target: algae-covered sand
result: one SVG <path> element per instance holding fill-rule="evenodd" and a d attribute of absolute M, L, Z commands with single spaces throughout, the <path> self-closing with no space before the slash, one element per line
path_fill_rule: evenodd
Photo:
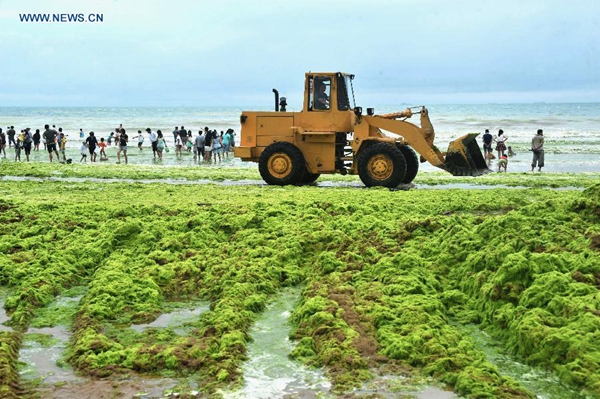
<path fill-rule="evenodd" d="M 537 393 L 497 369 L 462 325 L 477 325 L 517 360 L 550 372 L 577 397 L 600 397 L 600 184 L 597 176 L 544 175 L 550 186 L 589 187 L 585 190 L 517 189 L 466 189 L 396 191 L 350 187 L 293 187 L 190 185 L 40 181 L 1 181 L 0 186 L 0 280 L 10 328 L 0 328 L 0 397 L 36 396 L 44 386 L 18 377 L 19 349 L 30 339 L 27 328 L 66 325 L 71 333 L 64 359 L 82 377 L 118 379 L 135 375 L 151 375 L 193 381 L 193 389 L 179 390 L 190 396 L 216 396 L 244 385 L 243 368 L 254 322 L 285 287 L 300 287 L 300 298 L 291 313 L 291 358 L 322 371 L 331 383 L 331 395 L 353 394 L 378 376 L 427 377 L 465 397 L 533 397 Z M 182 302 L 207 302 L 211 306 L 187 324 L 184 332 L 169 327 L 133 330 L 132 324 L 149 323 Z M 489 176 L 490 184 L 537 186 L 535 175 Z M 77 304 L 52 316 L 57 297 L 62 297 L 77 291 Z M 444 184 L 446 178 L 432 174 L 424 184 Z M 219 179 L 236 179 L 237 172 L 218 171 Z M 131 178 L 117 166 L 105 173 Z"/>

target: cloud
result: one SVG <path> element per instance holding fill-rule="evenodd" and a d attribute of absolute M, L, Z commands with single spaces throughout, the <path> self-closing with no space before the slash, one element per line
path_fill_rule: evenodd
<path fill-rule="evenodd" d="M 0 74 L 9 78 L 5 88 L 15 95 L 11 98 L 0 98 L 0 104 L 14 103 L 48 105 L 75 105 L 72 101 L 84 101 L 92 105 L 134 104 L 229 104 L 233 101 L 271 103 L 270 91 L 274 86 L 287 93 L 301 93 L 304 73 L 309 70 L 339 70 L 355 73 L 360 86 L 372 96 L 397 101 L 409 93 L 446 102 L 477 98 L 486 101 L 495 94 L 518 101 L 530 97 L 522 93 L 555 93 L 549 96 L 559 102 L 563 98 L 591 99 L 586 90 L 600 90 L 600 59 L 598 49 L 600 3 L 574 0 L 549 2 L 539 0 L 495 2 L 489 0 L 446 2 L 424 0 L 415 5 L 389 0 L 355 1 L 263 1 L 254 3 L 234 0 L 173 1 L 59 0 L 51 2 L 5 0 L 0 3 L 0 36 L 5 56 L 0 66 Z M 25 12 L 48 13 L 61 12 L 104 13 L 104 23 L 21 24 L 16 16 Z"/>

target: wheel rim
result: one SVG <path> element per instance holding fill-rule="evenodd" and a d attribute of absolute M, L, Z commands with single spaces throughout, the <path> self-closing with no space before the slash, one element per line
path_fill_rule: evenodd
<path fill-rule="evenodd" d="M 273 176 L 280 179 L 288 176 L 292 171 L 292 160 L 290 156 L 284 153 L 275 153 L 269 158 L 268 167 L 269 173 Z"/>
<path fill-rule="evenodd" d="M 368 163 L 368 170 L 372 177 L 378 181 L 382 181 L 390 178 L 393 172 L 394 168 L 393 162 L 390 158 L 385 155 L 381 154 L 377 154 L 370 159 Z"/>

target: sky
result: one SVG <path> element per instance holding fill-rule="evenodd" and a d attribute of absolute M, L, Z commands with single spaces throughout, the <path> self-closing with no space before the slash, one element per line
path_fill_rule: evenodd
<path fill-rule="evenodd" d="M 0 106 L 264 106 L 273 104 L 272 88 L 277 88 L 292 107 L 302 104 L 304 73 L 310 71 L 341 71 L 355 74 L 354 89 L 360 105 L 503 103 L 559 102 L 599 102 L 600 95 L 600 1 L 594 0 L 472 0 L 435 1 L 375 0 L 275 0 L 238 1 L 231 0 L 0 0 Z M 21 22 L 21 14 L 102 14 L 103 22 Z"/>

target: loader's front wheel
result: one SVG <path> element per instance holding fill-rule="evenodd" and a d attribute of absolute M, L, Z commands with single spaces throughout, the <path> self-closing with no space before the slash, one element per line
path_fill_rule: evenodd
<path fill-rule="evenodd" d="M 362 151 L 358 161 L 358 172 L 362 181 L 367 187 L 378 186 L 393 188 L 402 183 L 406 173 L 406 160 L 400 149 L 392 145 L 385 143 L 374 143 Z"/>
<path fill-rule="evenodd" d="M 299 149 L 291 143 L 285 142 L 277 142 L 268 146 L 261 154 L 259 160 L 259 171 L 264 181 L 272 185 L 289 185 L 299 183 L 305 172 L 305 163 L 303 155 Z"/>

